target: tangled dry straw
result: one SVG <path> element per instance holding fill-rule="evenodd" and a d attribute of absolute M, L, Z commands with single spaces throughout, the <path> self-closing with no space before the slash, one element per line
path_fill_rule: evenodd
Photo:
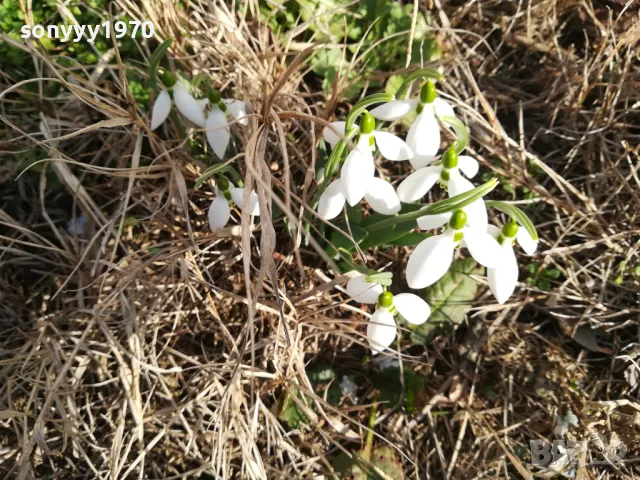
<path fill-rule="evenodd" d="M 16 162 L 3 162 L 1 199 L 0 468 L 8 478 L 307 478 L 331 471 L 329 453 L 357 448 L 366 436 L 368 404 L 335 408 L 314 393 L 304 367 L 314 360 L 351 365 L 370 376 L 371 367 L 363 362 L 363 314 L 345 302 L 329 270 L 332 261 L 301 227 L 311 211 L 319 133 L 340 103 L 340 82 L 327 99 L 307 77 L 306 53 L 325 46 L 280 42 L 266 26 L 254 20 L 258 2 L 247 2 L 245 10 L 228 8 L 223 2 L 192 2 L 187 13 L 159 0 L 138 3 L 120 0 L 117 6 L 134 18 L 153 21 L 161 38 L 176 38 L 169 52 L 176 66 L 193 76 L 203 72 L 216 87 L 253 104 L 249 128 L 235 128 L 238 164 L 248 186 L 257 188 L 262 216 L 253 227 L 247 214 L 221 234 L 208 233 L 205 213 L 213 192 L 210 184 L 196 191 L 193 184 L 207 166 L 190 155 L 183 136 L 150 133 L 148 119 L 131 98 L 117 48 L 92 71 L 64 70 L 35 48 L 21 45 L 41 70 L 40 97 L 14 95 L 25 86 L 2 75 L 3 154 L 6 158 L 37 145 L 49 154 L 41 174 L 24 173 Z M 640 421 L 638 396 L 623 375 L 638 339 L 640 280 L 629 275 L 618 285 L 618 264 L 640 265 L 640 65 L 638 54 L 640 27 L 637 6 L 613 1 L 435 2 L 434 30 L 445 52 L 446 94 L 470 128 L 472 154 L 511 185 L 535 192 L 533 215 L 543 246 L 535 261 L 560 270 L 563 279 L 549 292 L 525 285 L 508 305 L 497 307 L 483 295 L 464 327 L 438 337 L 431 346 L 403 351 L 402 361 L 424 377 L 427 388 L 414 417 L 389 409 L 375 422 L 376 443 L 394 445 L 407 478 L 496 478 L 509 473 L 532 479 L 524 460 L 530 439 L 549 437 L 555 418 L 570 406 L 580 419 L 578 438 L 615 433 L 635 458 Z M 281 398 L 291 391 L 304 391 L 313 403 L 297 400 L 309 423 L 290 432 L 277 418 Z M 399 269 L 408 252 L 398 246 L 363 257 L 371 268 Z M 632 475 L 635 464 L 602 467 L 605 477 Z M 88 220 L 85 228 L 65 229 L 83 215 Z M 60 94 L 47 97 L 45 85 L 58 83 Z M 587 327 L 597 327 L 606 342 L 598 344 Z M 386 172 L 393 181 L 405 173 L 400 170 Z"/>

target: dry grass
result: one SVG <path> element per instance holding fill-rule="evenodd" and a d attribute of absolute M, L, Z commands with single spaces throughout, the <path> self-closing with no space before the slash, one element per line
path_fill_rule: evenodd
<path fill-rule="evenodd" d="M 152 19 L 160 36 L 177 38 L 170 51 L 177 67 L 192 74 L 204 73 L 227 94 L 250 100 L 254 111 L 248 128 L 235 127 L 238 169 L 259 192 L 262 213 L 276 203 L 278 214 L 262 216 L 252 230 L 249 216 L 235 216 L 245 228 L 228 228 L 221 236 L 209 233 L 205 217 L 213 186 L 194 191 L 194 182 L 207 166 L 191 157 L 185 142 L 171 126 L 153 134 L 127 91 L 118 52 L 70 84 L 69 75 L 32 47 L 24 47 L 41 71 L 41 98 L 14 94 L 23 87 L 4 74 L 0 110 L 5 126 L 0 150 L 6 158 L 39 144 L 50 157 L 42 174 L 21 173 L 16 162 L 3 162 L 1 195 L 0 470 L 9 478 L 302 478 L 330 473 L 328 456 L 343 449 L 353 451 L 363 446 L 373 386 L 362 388 L 360 405 L 334 408 L 313 393 L 304 367 L 316 359 L 372 377 L 375 373 L 362 342 L 364 314 L 342 301 L 320 247 L 306 243 L 300 221 L 310 215 L 317 137 L 339 102 L 314 91 L 303 78 L 306 66 L 295 45 L 281 45 L 265 26 L 248 20 L 258 4 L 249 1 L 245 18 L 219 2 L 191 2 L 189 16 L 159 0 L 138 2 L 117 1 L 133 18 Z M 624 374 L 639 356 L 640 280 L 629 273 L 617 282 L 619 262 L 640 267 L 640 108 L 639 13 L 633 2 L 524 1 L 434 2 L 435 31 L 445 52 L 446 91 L 472 131 L 471 151 L 487 170 L 501 175 L 515 188 L 525 187 L 538 195 L 530 212 L 543 240 L 536 262 L 562 272 L 549 292 L 523 284 L 507 306 L 496 306 L 485 293 L 464 325 L 426 347 L 407 347 L 401 359 L 424 378 L 427 387 L 413 416 L 389 409 L 375 422 L 376 444 L 393 444 L 407 478 L 530 478 L 529 440 L 553 437 L 554 420 L 570 406 L 580 423 L 569 435 L 580 443 L 596 433 L 614 434 L 627 445 L 627 462 L 585 467 L 579 478 L 631 478 L 638 473 L 640 401 Z M 277 420 L 279 401 L 291 391 L 307 392 L 316 405 L 301 405 L 310 423 L 290 431 Z M 365 254 L 369 267 L 389 265 L 398 274 L 408 251 L 397 247 Z M 88 224 L 81 234 L 68 234 L 66 224 L 83 215 Z M 44 86 L 59 81 L 62 94 L 46 98 Z M 597 342 L 587 327 L 595 327 L 604 340 Z M 387 171 L 394 181 L 407 172 Z"/>

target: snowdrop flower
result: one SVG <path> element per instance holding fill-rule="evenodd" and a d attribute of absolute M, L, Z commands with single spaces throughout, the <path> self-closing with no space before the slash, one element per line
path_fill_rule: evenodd
<path fill-rule="evenodd" d="M 241 210 L 242 206 L 244 192 L 244 188 L 240 188 L 236 187 L 223 177 L 218 180 L 218 187 L 216 190 L 216 196 L 210 206 L 208 213 L 208 217 L 210 228 L 214 232 L 226 226 L 229 220 L 231 207 L 233 203 Z M 259 215 L 259 207 L 257 194 L 253 190 L 250 194 L 250 215 Z"/>
<path fill-rule="evenodd" d="M 171 98 L 168 91 L 166 89 L 162 89 L 158 95 L 156 99 L 152 110 L 151 119 L 151 130 L 154 130 L 160 126 L 168 117 L 171 110 Z"/>
<path fill-rule="evenodd" d="M 180 113 L 199 127 L 204 127 L 206 120 L 199 101 L 194 98 L 189 92 L 187 87 L 183 83 L 177 82 L 174 76 L 169 72 L 162 72 L 161 78 L 163 85 L 153 106 L 151 117 L 151 130 L 158 128 L 169 116 L 171 109 L 171 96 L 168 90 L 172 90 L 173 100 Z"/>
<path fill-rule="evenodd" d="M 404 293 L 393 296 L 391 292 L 385 291 L 378 296 L 376 310 L 369 320 L 367 328 L 367 339 L 374 355 L 383 351 L 391 345 L 395 339 L 397 334 L 396 325 L 394 318 L 395 315 L 399 315 L 407 322 L 414 325 L 420 325 L 427 321 L 431 312 L 428 303 L 416 295 L 408 293 Z"/>
<path fill-rule="evenodd" d="M 177 82 L 173 88 L 173 98 L 177 108 L 180 113 L 193 123 L 202 128 L 205 128 L 206 119 L 199 102 L 190 94 L 188 89 L 184 84 Z"/>
<path fill-rule="evenodd" d="M 436 183 L 446 186 L 450 197 L 466 192 L 474 188 L 473 184 L 461 175 L 461 170 L 467 177 L 472 178 L 477 174 L 479 167 L 478 161 L 469 156 L 459 156 L 452 145 L 444 154 L 440 165 L 422 167 L 411 174 L 398 186 L 397 194 L 401 202 L 409 203 L 417 201 L 426 195 Z M 467 213 L 469 225 L 483 230 L 487 228 L 488 218 L 485 204 L 481 198 L 462 209 Z M 444 221 L 439 225 L 443 225 L 447 221 Z"/>
<path fill-rule="evenodd" d="M 388 160 L 395 161 L 401 161 L 410 159 L 413 155 L 412 151 L 404 141 L 392 133 L 375 130 L 375 120 L 369 113 L 365 112 L 359 127 L 355 126 L 360 132 L 359 144 L 363 137 L 367 140 L 362 145 L 368 145 L 373 150 L 375 144 L 378 148 L 382 156 Z M 325 128 L 323 132 L 323 139 L 333 148 L 345 134 L 346 122 L 342 121 L 330 123 L 330 127 Z"/>
<path fill-rule="evenodd" d="M 391 121 L 399 119 L 415 110 L 419 114 L 411 126 L 406 139 L 406 143 L 414 154 L 410 159 L 412 166 L 417 169 L 428 165 L 435 157 L 440 146 L 440 128 L 437 117 L 456 116 L 453 108 L 449 103 L 437 96 L 435 84 L 429 79 L 422 88 L 419 97 L 405 100 L 395 100 L 379 106 L 371 110 L 371 115 L 379 120 Z"/>
<path fill-rule="evenodd" d="M 406 276 L 409 287 L 415 289 L 425 288 L 437 282 L 449 269 L 453 260 L 456 245 L 461 245 L 467 248 L 474 259 L 487 268 L 500 268 L 503 260 L 501 245 L 484 229 L 467 227 L 467 214 L 462 210 L 458 210 L 448 217 L 449 221 L 447 229 L 441 234 L 430 237 L 422 241 L 411 254 L 407 263 Z M 431 216 L 439 218 L 431 224 L 446 223 L 446 214 Z M 424 220 L 419 226 L 423 227 L 428 220 Z M 430 229 L 436 227 L 429 225 Z"/>
<path fill-rule="evenodd" d="M 489 224 L 488 232 L 500 245 L 502 261 L 498 267 L 494 268 L 488 268 L 487 273 L 490 289 L 495 298 L 499 304 L 504 304 L 513 293 L 518 280 L 519 270 L 513 247 L 516 240 L 527 254 L 532 255 L 536 251 L 538 242 L 532 238 L 528 231 L 524 228 L 520 228 L 516 222 L 512 220 L 501 229 Z"/>
<path fill-rule="evenodd" d="M 206 119 L 206 137 L 209 144 L 218 158 L 223 158 L 229 143 L 231 135 L 228 123 L 230 119 L 241 119 L 238 123 L 244 125 L 248 124 L 246 104 L 242 101 L 230 99 L 222 99 L 219 91 L 213 89 L 209 95 L 210 112 Z"/>
<path fill-rule="evenodd" d="M 354 300 L 359 303 L 374 304 L 377 302 L 378 298 L 384 291 L 382 285 L 375 283 L 368 283 L 366 280 L 367 276 L 363 274 L 361 275 L 351 277 L 347 283 L 346 288 L 347 294 Z"/>
<path fill-rule="evenodd" d="M 159 127 L 168 117 L 171 111 L 172 101 L 168 88 L 172 90 L 176 83 L 175 77 L 169 71 L 164 71 L 161 75 L 161 80 L 163 85 L 153 105 L 151 117 L 151 129 L 152 131 Z"/>
<path fill-rule="evenodd" d="M 390 183 L 378 177 L 374 177 L 369 180 L 364 198 L 374 211 L 386 215 L 392 215 L 398 213 L 401 209 L 401 203 L 394 189 Z M 339 215 L 343 210 L 346 200 L 346 195 L 342 179 L 339 178 L 331 183 L 321 195 L 319 200 L 318 209 L 318 213 L 324 220 L 331 220 Z"/>
<path fill-rule="evenodd" d="M 380 182 L 375 186 L 370 188 L 370 183 L 374 179 L 375 167 L 372 153 L 374 145 L 378 145 L 383 156 L 391 160 L 406 160 L 413 154 L 403 141 L 394 135 L 387 132 L 375 131 L 375 120 L 370 114 L 365 113 L 360 123 L 358 138 L 355 149 L 350 152 L 341 168 L 341 186 L 334 186 L 334 192 L 341 191 L 347 202 L 352 206 L 356 205 L 364 196 L 373 192 L 372 188 L 379 186 Z M 340 139 L 327 127 L 324 132 L 325 138 L 332 146 Z M 388 189 L 385 189 L 383 202 L 388 200 Z M 336 122 L 338 130 L 341 127 L 344 135 L 344 125 L 340 126 L 343 122 Z"/>

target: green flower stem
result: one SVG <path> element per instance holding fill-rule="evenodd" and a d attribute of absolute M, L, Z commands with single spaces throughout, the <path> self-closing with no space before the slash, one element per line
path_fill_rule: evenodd
<path fill-rule="evenodd" d="M 537 241 L 539 237 L 533 224 L 527 215 L 519 208 L 511 204 L 505 202 L 493 200 L 486 201 L 486 206 L 489 207 L 494 208 L 506 214 L 527 230 L 532 239 Z"/>
<path fill-rule="evenodd" d="M 404 214 L 397 215 L 371 225 L 366 229 L 370 232 L 386 229 L 401 223 L 412 221 L 427 215 L 431 215 L 447 213 L 459 210 L 490 193 L 498 184 L 497 178 L 494 178 L 484 184 L 469 191 L 441 201 L 431 204 L 427 208 Z"/>
<path fill-rule="evenodd" d="M 396 93 L 396 98 L 401 99 L 405 99 L 411 86 L 413 82 L 421 78 L 428 78 L 435 79 L 441 81 L 445 81 L 445 77 L 440 73 L 436 70 L 431 68 L 426 68 L 417 70 L 408 75 Z"/>
<path fill-rule="evenodd" d="M 468 131 L 464 123 L 455 117 L 449 116 L 444 116 L 441 120 L 445 123 L 450 126 L 455 130 L 456 134 L 456 141 L 453 146 L 455 150 L 459 155 L 468 145 Z"/>
<path fill-rule="evenodd" d="M 362 456 L 365 461 L 370 461 L 374 437 L 375 421 L 377 417 L 377 403 L 374 403 L 371 407 L 369 416 L 368 425 L 369 430 L 367 432 L 367 436 L 365 441 L 365 445 Z"/>
<path fill-rule="evenodd" d="M 393 95 L 384 93 L 376 94 L 368 96 L 361 100 L 356 103 L 347 116 L 346 120 L 346 124 L 345 131 L 349 131 L 353 126 L 357 117 L 369 106 L 376 103 L 381 103 L 393 101 L 395 99 Z"/>

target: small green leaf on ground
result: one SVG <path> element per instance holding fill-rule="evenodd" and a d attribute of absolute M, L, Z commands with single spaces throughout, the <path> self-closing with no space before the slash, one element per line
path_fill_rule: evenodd
<path fill-rule="evenodd" d="M 472 258 L 454 261 L 449 271 L 436 283 L 426 290 L 425 299 L 431 307 L 431 314 L 428 322 L 413 329 L 411 337 L 412 341 L 417 344 L 423 344 L 428 341 L 434 328 L 439 325 L 452 326 L 462 323 L 477 293 L 477 284 L 470 274 L 483 274 L 483 267 L 478 267 Z"/>
<path fill-rule="evenodd" d="M 374 383 L 375 387 L 380 390 L 380 402 L 386 402 L 387 407 L 392 408 L 399 402 L 402 392 L 402 386 L 399 367 L 389 367 L 381 371 L 380 375 L 375 378 Z M 408 413 L 412 413 L 415 408 L 414 402 L 416 397 L 421 393 L 424 388 L 424 381 L 414 372 L 408 368 L 403 368 L 404 384 L 404 407 Z"/>
<path fill-rule="evenodd" d="M 307 423 L 308 419 L 298 406 L 291 396 L 296 395 L 292 393 L 286 393 L 278 414 L 278 419 L 287 424 L 289 428 L 297 428 L 302 423 Z"/>
<path fill-rule="evenodd" d="M 355 480 L 379 480 L 385 478 L 377 473 L 379 469 L 387 478 L 391 478 L 395 480 L 404 480 L 404 475 L 401 464 L 396 457 L 395 450 L 390 447 L 380 447 L 374 449 L 371 453 L 369 462 L 364 459 L 364 451 L 362 450 L 353 453 L 351 459 L 346 453 L 342 452 L 333 459 L 331 463 L 336 472 L 343 478 L 347 478 Z"/>

